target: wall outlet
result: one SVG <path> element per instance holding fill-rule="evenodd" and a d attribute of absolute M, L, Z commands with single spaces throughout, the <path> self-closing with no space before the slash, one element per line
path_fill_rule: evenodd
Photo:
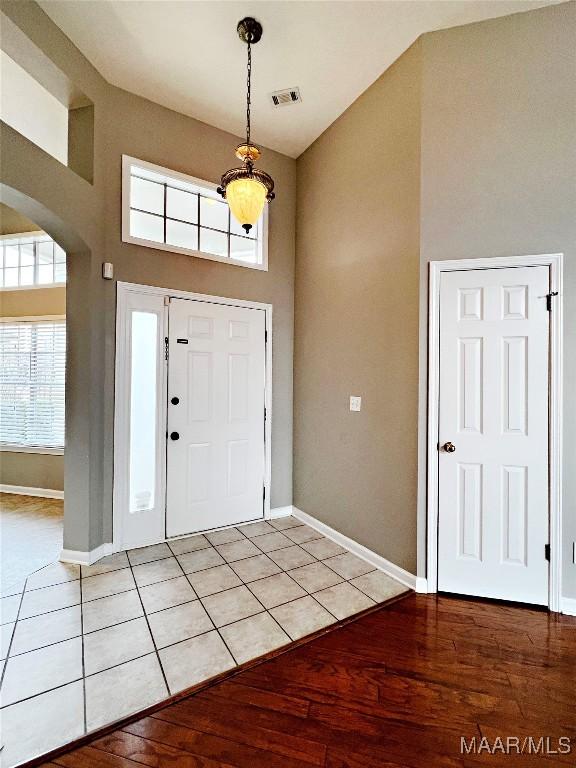
<path fill-rule="evenodd" d="M 350 411 L 354 411 L 357 412 L 361 411 L 361 408 L 362 400 L 361 396 L 350 396 Z"/>

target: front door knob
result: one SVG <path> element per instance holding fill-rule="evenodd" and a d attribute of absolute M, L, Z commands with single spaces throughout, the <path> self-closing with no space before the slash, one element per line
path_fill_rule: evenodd
<path fill-rule="evenodd" d="M 175 441 L 179 439 L 179 433 L 175 431 L 174 431 L 170 433 L 170 436 L 171 440 Z"/>
<path fill-rule="evenodd" d="M 456 448 L 454 444 L 449 441 L 445 443 L 442 447 L 445 452 L 451 453 L 455 452 Z"/>

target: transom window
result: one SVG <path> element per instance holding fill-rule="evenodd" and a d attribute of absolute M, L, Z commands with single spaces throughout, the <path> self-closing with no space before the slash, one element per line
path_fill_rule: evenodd
<path fill-rule="evenodd" d="M 65 320 L 28 322 L 0 322 L 0 444 L 5 447 L 39 448 L 64 448 L 66 330 Z"/>
<path fill-rule="evenodd" d="M 64 284 L 66 280 L 66 255 L 62 248 L 44 233 L 26 233 L 22 234 L 0 237 L 0 287 L 8 289 L 45 285 Z"/>
<path fill-rule="evenodd" d="M 261 269 L 267 269 L 265 252 L 266 211 L 248 236 L 231 214 L 228 206 L 216 192 L 216 185 L 142 161 L 123 156 L 123 241 Z"/>

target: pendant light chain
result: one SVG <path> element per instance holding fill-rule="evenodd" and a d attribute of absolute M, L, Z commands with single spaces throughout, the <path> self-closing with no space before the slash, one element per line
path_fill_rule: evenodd
<path fill-rule="evenodd" d="M 246 142 L 237 146 L 235 154 L 241 162 L 241 167 L 231 168 L 222 175 L 220 185 L 217 189 L 217 193 L 228 202 L 230 210 L 247 234 L 261 217 L 265 204 L 270 202 L 275 198 L 274 181 L 270 175 L 261 169 L 254 166 L 260 157 L 260 149 L 251 143 L 251 85 L 252 63 L 252 45 L 260 41 L 262 34 L 262 25 L 253 17 L 246 17 L 239 22 L 236 29 L 241 41 L 247 45 L 246 108 Z"/>
<path fill-rule="evenodd" d="M 247 55 L 247 107 L 246 111 L 247 123 L 247 138 L 246 142 L 248 146 L 250 146 L 251 120 L 251 70 L 252 66 L 251 45 L 251 37 L 249 35 L 247 45 L 248 52 Z"/>

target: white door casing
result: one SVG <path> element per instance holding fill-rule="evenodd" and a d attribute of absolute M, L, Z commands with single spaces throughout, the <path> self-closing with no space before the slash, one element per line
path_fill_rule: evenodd
<path fill-rule="evenodd" d="M 473 269 L 442 273 L 440 283 L 439 431 L 439 447 L 449 440 L 457 447 L 454 453 L 438 451 L 438 590 L 548 605 L 548 565 L 543 547 L 549 542 L 548 409 L 549 353 L 549 314 L 546 307 L 546 295 L 549 291 L 549 269 L 546 265 L 503 269 Z"/>
<path fill-rule="evenodd" d="M 255 310 L 266 317 L 265 401 L 266 405 L 265 438 L 265 517 L 270 517 L 272 394 L 272 305 L 263 303 L 195 293 L 133 283 L 117 282 L 114 436 L 113 535 L 110 552 L 157 543 L 166 539 L 167 370 L 164 342 L 168 334 L 168 316 L 170 299 L 183 299 Z M 140 418 L 144 418 L 147 450 L 146 460 L 142 462 L 142 424 L 138 425 L 137 434 L 132 434 L 131 401 L 136 388 L 137 403 L 145 407 L 144 411 L 137 409 Z M 132 348 L 134 329 L 138 335 L 139 361 L 134 369 Z M 143 387 L 138 386 L 143 377 L 141 365 L 152 366 L 155 355 L 156 377 L 147 370 Z M 150 454 L 150 436 L 154 436 L 155 463 Z M 156 397 L 155 408 L 151 408 L 153 393 Z M 158 319 L 154 329 L 151 314 Z M 138 327 L 134 328 L 135 317 Z M 143 347 L 142 332 L 145 336 Z"/>
<path fill-rule="evenodd" d="M 188 299 L 171 299 L 169 310 L 168 414 L 166 532 L 169 537 L 236 524 L 264 517 L 265 458 L 266 314 L 264 310 Z M 173 398 L 179 398 L 177 405 L 172 403 Z M 171 439 L 177 432 L 178 440 Z"/>

